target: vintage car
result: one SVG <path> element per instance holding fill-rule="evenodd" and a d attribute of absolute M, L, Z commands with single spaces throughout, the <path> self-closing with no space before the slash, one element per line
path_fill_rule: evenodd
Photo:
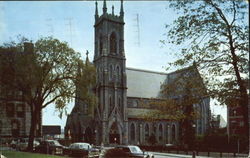
<path fill-rule="evenodd" d="M 126 146 L 118 146 L 113 149 L 108 150 L 105 155 L 105 156 L 110 157 L 121 157 L 121 156 L 125 158 L 154 158 L 154 155 L 152 154 L 147 153 L 142 151 L 138 146 L 130 145 Z"/>
<path fill-rule="evenodd" d="M 67 152 L 69 156 L 80 157 L 87 157 L 92 158 L 99 157 L 100 150 L 92 147 L 89 143 L 77 142 L 72 144 L 68 147 Z"/>
<path fill-rule="evenodd" d="M 35 151 L 39 153 L 43 153 L 55 155 L 54 154 L 60 155 L 63 154 L 63 151 L 65 147 L 62 145 L 56 140 L 44 140 L 46 141 L 41 141 L 40 146 L 39 144 L 36 148 L 35 146 Z"/>
<path fill-rule="evenodd" d="M 12 140 L 11 144 L 10 144 L 12 148 L 13 148 L 17 150 L 24 151 L 27 149 L 28 145 L 29 138 L 19 138 L 21 139 L 16 139 Z M 33 143 L 33 149 L 40 144 L 37 140 L 34 140 Z"/>

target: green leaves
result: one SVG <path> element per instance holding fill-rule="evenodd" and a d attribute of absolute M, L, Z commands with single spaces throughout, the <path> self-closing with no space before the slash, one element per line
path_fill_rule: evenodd
<path fill-rule="evenodd" d="M 233 80 L 239 84 L 233 88 L 238 89 L 242 78 L 247 72 L 248 59 L 249 43 L 249 27 L 245 16 L 247 13 L 247 3 L 243 1 L 221 1 L 205 0 L 203 1 L 171 1 L 169 6 L 177 10 L 180 15 L 173 23 L 174 24 L 167 27 L 167 34 L 168 38 L 167 41 L 163 41 L 163 43 L 172 43 L 174 48 L 178 44 L 181 48 L 181 52 L 176 52 L 175 55 L 181 58 L 173 62 L 169 63 L 170 66 L 174 66 L 180 68 L 190 65 L 194 61 L 196 61 L 199 68 L 207 77 L 208 88 L 215 93 L 215 91 L 219 92 L 222 87 L 225 86 L 224 82 L 231 82 L 237 71 L 240 75 L 242 75 Z M 220 87 L 213 86 L 213 78 L 223 78 L 226 77 L 231 76 L 231 80 L 219 80 L 215 83 Z"/>

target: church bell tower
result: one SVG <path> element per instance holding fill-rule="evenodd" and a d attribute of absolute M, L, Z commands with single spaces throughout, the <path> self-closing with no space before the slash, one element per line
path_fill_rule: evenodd
<path fill-rule="evenodd" d="M 111 144 L 128 144 L 128 122 L 126 109 L 127 107 L 127 93 L 126 70 L 126 62 L 124 50 L 124 21 L 123 0 L 121 0 L 120 14 L 115 16 L 114 11 L 114 6 L 112 6 L 112 12 L 110 13 L 107 12 L 107 4 L 105 0 L 103 2 L 103 14 L 99 16 L 98 13 L 98 5 L 95 1 L 96 6 L 95 17 L 95 22 L 94 26 L 95 30 L 95 47 L 94 62 L 96 69 L 97 74 L 96 93 L 98 99 L 97 114 L 96 118 L 98 121 L 99 126 L 97 130 L 97 137 L 98 143 Z"/>

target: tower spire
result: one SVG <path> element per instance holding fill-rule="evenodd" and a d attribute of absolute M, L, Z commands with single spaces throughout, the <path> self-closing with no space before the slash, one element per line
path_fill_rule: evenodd
<path fill-rule="evenodd" d="M 106 14 L 107 13 L 107 9 L 106 0 L 104 0 L 103 3 L 103 14 Z"/>
<path fill-rule="evenodd" d="M 95 5 L 96 5 L 95 16 L 96 21 L 98 17 L 99 17 L 98 12 L 98 5 L 97 0 L 96 0 Z"/>
<path fill-rule="evenodd" d="M 121 0 L 121 6 L 120 11 L 120 15 L 123 19 L 124 15 L 123 4 L 123 0 Z"/>

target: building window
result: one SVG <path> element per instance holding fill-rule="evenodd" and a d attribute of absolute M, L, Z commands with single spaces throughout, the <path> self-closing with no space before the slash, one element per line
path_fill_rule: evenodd
<path fill-rule="evenodd" d="M 155 123 L 153 126 L 153 131 L 155 136 L 156 134 L 156 132 L 157 128 Z"/>
<path fill-rule="evenodd" d="M 6 106 L 6 111 L 7 117 L 14 117 L 15 107 L 14 103 L 7 103 Z"/>
<path fill-rule="evenodd" d="M 103 41 L 102 34 L 99 39 L 99 53 L 101 56 L 103 49 Z"/>
<path fill-rule="evenodd" d="M 23 104 L 18 104 L 17 107 L 17 117 L 24 117 L 24 109 L 25 105 Z"/>
<path fill-rule="evenodd" d="M 116 78 L 118 82 L 120 79 L 120 67 L 118 65 L 116 68 Z"/>
<path fill-rule="evenodd" d="M 149 135 L 149 125 L 147 123 L 145 126 L 145 140 L 148 141 Z"/>
<path fill-rule="evenodd" d="M 88 104 L 85 103 L 84 106 L 84 114 L 88 114 L 89 110 L 88 112 Z"/>
<path fill-rule="evenodd" d="M 242 120 L 239 125 L 241 127 L 245 126 L 244 125 L 244 122 Z"/>
<path fill-rule="evenodd" d="M 163 137 L 163 128 L 161 124 L 159 126 L 159 141 L 162 141 Z"/>
<path fill-rule="evenodd" d="M 110 96 L 109 99 L 109 108 L 110 114 L 112 112 L 113 106 L 112 100 L 112 96 Z"/>
<path fill-rule="evenodd" d="M 18 120 L 14 120 L 14 122 L 13 120 L 11 124 L 12 136 L 14 137 L 18 137 L 19 135 L 20 128 L 20 124 L 19 124 Z"/>
<path fill-rule="evenodd" d="M 172 143 L 174 143 L 176 139 L 176 129 L 174 123 L 172 126 Z"/>
<path fill-rule="evenodd" d="M 122 106 L 121 97 L 119 97 L 118 100 L 118 106 L 120 110 L 122 110 Z"/>
<path fill-rule="evenodd" d="M 135 100 L 133 102 L 133 107 L 138 107 L 138 102 L 139 101 Z"/>
<path fill-rule="evenodd" d="M 115 33 L 113 32 L 110 36 L 110 53 L 116 53 L 117 49 L 117 42 Z"/>
<path fill-rule="evenodd" d="M 109 67 L 109 80 L 112 80 L 113 74 L 113 66 L 111 64 Z"/>
<path fill-rule="evenodd" d="M 132 123 L 130 127 L 130 131 L 131 141 L 135 141 L 135 125 Z"/>

